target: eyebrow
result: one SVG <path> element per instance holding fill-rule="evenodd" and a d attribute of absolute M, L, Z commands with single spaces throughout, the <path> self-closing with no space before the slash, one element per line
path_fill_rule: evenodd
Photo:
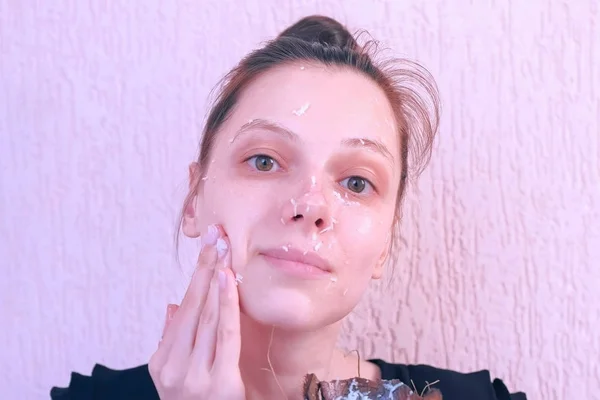
<path fill-rule="evenodd" d="M 355 148 L 366 148 L 379 154 L 386 158 L 390 163 L 394 164 L 394 159 L 392 153 L 388 149 L 382 142 L 375 140 L 364 138 L 352 138 L 342 140 L 342 145 L 346 147 Z"/>
<path fill-rule="evenodd" d="M 263 119 L 253 119 L 242 125 L 231 140 L 232 144 L 238 137 L 243 135 L 254 129 L 260 129 L 285 136 L 289 139 L 293 141 L 299 141 L 299 135 L 292 131 L 282 125 L 278 124 L 274 122 Z"/>
<path fill-rule="evenodd" d="M 265 130 L 271 133 L 282 135 L 288 139 L 295 142 L 299 141 L 300 136 L 296 133 L 282 125 L 265 119 L 252 119 L 240 127 L 229 143 L 232 143 L 239 137 L 255 129 L 260 129 Z M 341 140 L 342 146 L 352 148 L 366 148 L 379 154 L 394 164 L 394 159 L 392 154 L 387 147 L 381 141 L 365 138 L 350 138 Z"/>

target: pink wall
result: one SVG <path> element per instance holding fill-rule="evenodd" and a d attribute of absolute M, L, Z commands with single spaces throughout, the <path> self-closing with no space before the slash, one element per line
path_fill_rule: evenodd
<path fill-rule="evenodd" d="M 7 398 L 46 398 L 50 385 L 67 383 L 71 369 L 88 374 L 96 361 L 118 368 L 145 362 L 156 347 L 167 301 L 177 301 L 187 282 L 173 260 L 172 232 L 185 185 L 187 162 L 194 156 L 209 89 L 250 48 L 306 13 L 326 13 L 348 22 L 352 27 L 364 27 L 398 53 L 421 60 L 437 76 L 444 101 L 443 125 L 432 164 L 407 202 L 404 227 L 406 247 L 388 285 L 375 286 L 350 320 L 342 340 L 350 348 L 359 348 L 363 356 L 379 356 L 398 361 L 421 362 L 463 370 L 490 368 L 510 385 L 541 399 L 594 398 L 600 384 L 600 8 L 598 0 L 520 2 L 444 0 L 366 1 L 292 1 L 71 1 L 37 2 L 0 0 L 0 259 L 3 277 L 0 283 L 1 330 L 0 393 Z M 194 249 L 189 246 L 182 257 L 186 272 Z"/>

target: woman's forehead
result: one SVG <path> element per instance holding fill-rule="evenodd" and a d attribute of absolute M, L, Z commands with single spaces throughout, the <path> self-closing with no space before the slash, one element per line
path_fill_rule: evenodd
<path fill-rule="evenodd" d="M 231 119 L 235 128 L 253 119 L 265 119 L 282 124 L 302 136 L 325 135 L 340 140 L 347 138 L 364 137 L 378 140 L 393 148 L 397 148 L 397 136 L 393 112 L 385 93 L 374 81 L 357 72 L 347 68 L 331 68 L 307 65 L 305 66 L 292 64 L 275 68 L 261 75 L 243 90 Z"/>

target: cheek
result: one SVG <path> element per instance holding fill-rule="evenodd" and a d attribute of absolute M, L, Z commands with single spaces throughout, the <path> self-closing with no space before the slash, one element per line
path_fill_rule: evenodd
<path fill-rule="evenodd" d="M 353 266 L 352 270 L 360 270 L 361 273 L 370 274 L 380 258 L 382 253 L 386 248 L 386 240 L 389 233 L 389 229 L 386 216 L 379 214 L 375 214 L 370 210 L 360 210 L 360 207 L 347 207 L 339 212 L 337 232 L 338 241 L 346 257 L 346 264 Z"/>
<path fill-rule="evenodd" d="M 232 263 L 234 268 L 246 264 L 249 256 L 248 245 L 252 233 L 255 227 L 258 226 L 266 211 L 270 209 L 267 192 L 249 190 L 248 185 L 232 184 L 230 180 L 216 178 L 209 179 L 205 185 L 203 215 L 206 219 L 208 224 L 214 223 L 222 225 L 229 238 L 232 250 Z M 220 182 L 228 182 L 223 184 Z"/>

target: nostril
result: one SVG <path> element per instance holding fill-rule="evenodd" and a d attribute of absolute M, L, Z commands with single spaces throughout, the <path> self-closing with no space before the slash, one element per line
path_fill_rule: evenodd
<path fill-rule="evenodd" d="M 297 215 L 296 215 L 293 217 L 292 218 L 293 221 L 297 221 L 302 219 L 304 217 L 300 214 L 299 214 Z"/>
<path fill-rule="evenodd" d="M 319 228 L 321 228 L 324 224 L 324 222 L 322 218 L 320 218 L 315 221 L 315 225 Z"/>

